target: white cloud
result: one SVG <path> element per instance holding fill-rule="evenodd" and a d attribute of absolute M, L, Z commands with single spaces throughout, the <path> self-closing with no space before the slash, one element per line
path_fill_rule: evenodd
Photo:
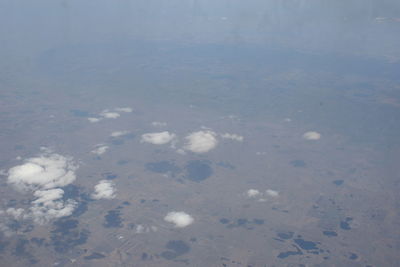
<path fill-rule="evenodd" d="M 216 133 L 212 131 L 208 130 L 194 132 L 186 136 L 186 143 L 184 147 L 187 150 L 197 153 L 204 153 L 209 151 L 216 147 L 216 146 L 218 142 L 216 138 Z"/>
<path fill-rule="evenodd" d="M 75 173 L 77 167 L 71 158 L 62 156 L 58 154 L 52 153 L 48 149 L 43 149 L 44 153 L 37 157 L 26 159 L 23 165 L 18 165 L 9 169 L 8 174 L 7 182 L 19 191 L 23 192 L 32 191 L 35 198 L 31 203 L 31 207 L 27 210 L 11 208 L 6 210 L 6 214 L 16 219 L 32 219 L 35 223 L 44 224 L 54 219 L 71 215 L 77 204 L 73 199 L 63 200 L 64 191 L 60 188 L 74 182 L 76 178 Z"/>
<path fill-rule="evenodd" d="M 271 197 L 277 197 L 279 196 L 279 192 L 274 190 L 268 189 L 267 191 L 266 189 L 266 194 Z"/>
<path fill-rule="evenodd" d="M 95 149 L 90 152 L 94 154 L 100 155 L 104 154 L 109 148 L 109 147 L 103 144 L 98 144 Z"/>
<path fill-rule="evenodd" d="M 101 117 L 90 117 L 88 118 L 89 122 L 94 123 L 98 122 L 104 119 L 115 119 L 121 117 L 120 112 L 129 113 L 133 111 L 132 108 L 128 107 L 122 107 L 118 108 L 114 108 L 113 110 L 105 109 L 97 115 Z"/>
<path fill-rule="evenodd" d="M 120 114 L 116 112 L 112 112 L 108 110 L 103 110 L 105 111 L 102 111 L 99 115 L 102 117 L 110 119 L 115 119 L 121 116 L 120 115 Z"/>
<path fill-rule="evenodd" d="M 95 199 L 111 199 L 115 198 L 115 193 L 116 191 L 114 183 L 110 181 L 106 180 L 101 180 L 95 187 L 95 191 L 92 195 L 92 198 Z"/>
<path fill-rule="evenodd" d="M 176 136 L 176 135 L 167 131 L 163 131 L 165 132 L 149 133 L 143 134 L 142 137 L 141 142 L 145 142 L 153 144 L 158 145 L 166 144 L 170 142 L 177 137 Z"/>
<path fill-rule="evenodd" d="M 154 121 L 153 123 L 152 121 L 152 126 L 159 127 L 163 127 L 167 126 L 167 123 L 166 122 L 162 122 Z"/>
<path fill-rule="evenodd" d="M 184 212 L 178 212 L 172 211 L 174 212 L 169 212 L 164 218 L 165 221 L 168 222 L 175 224 L 175 227 L 179 228 L 183 228 L 188 226 L 194 222 L 194 221 L 193 217 L 188 214 Z"/>
<path fill-rule="evenodd" d="M 24 164 L 13 167 L 8 171 L 8 178 L 7 182 L 20 191 L 27 191 L 31 190 L 34 191 L 40 189 L 48 189 L 65 186 L 71 183 L 76 179 L 75 172 L 77 168 L 71 158 L 65 157 L 58 154 L 47 154 L 47 153 L 37 157 L 26 159 Z"/>
<path fill-rule="evenodd" d="M 54 189 L 42 190 L 35 191 L 34 196 L 38 198 L 31 202 L 30 214 L 27 216 L 32 217 L 35 223 L 41 224 L 45 224 L 54 219 L 63 217 L 71 215 L 76 207 L 77 202 L 71 199 L 64 201 L 63 199 L 64 191 L 59 188 Z"/>
<path fill-rule="evenodd" d="M 317 140 L 321 138 L 321 134 L 317 132 L 313 131 L 308 131 L 310 132 L 307 132 L 303 134 L 303 138 L 307 140 Z"/>
<path fill-rule="evenodd" d="M 134 110 L 132 108 L 128 107 L 122 107 L 118 108 L 115 108 L 115 111 L 120 112 L 130 113 Z"/>
<path fill-rule="evenodd" d="M 225 139 L 229 139 L 241 142 L 243 141 L 244 137 L 236 134 L 232 134 L 226 133 L 225 134 L 221 134 L 221 137 Z"/>
<path fill-rule="evenodd" d="M 247 195 L 249 198 L 253 198 L 259 196 L 261 194 L 259 190 L 254 189 L 250 189 L 247 191 Z"/>
<path fill-rule="evenodd" d="M 89 122 L 94 123 L 98 122 L 102 119 L 100 118 L 89 117 L 89 119 L 88 117 Z"/>
<path fill-rule="evenodd" d="M 21 208 L 8 208 L 6 211 L 7 215 L 9 215 L 15 219 L 17 220 L 22 219 L 25 212 L 25 210 Z"/>
<path fill-rule="evenodd" d="M 111 137 L 120 137 L 126 135 L 130 133 L 129 131 L 116 131 L 111 133 Z"/>

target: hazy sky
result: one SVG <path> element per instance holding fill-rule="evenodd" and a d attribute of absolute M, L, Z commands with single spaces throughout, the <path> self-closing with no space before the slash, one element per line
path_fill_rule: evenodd
<path fill-rule="evenodd" d="M 399 58 L 400 36 L 400 2 L 395 0 L 352 0 L 348 1 L 298 0 L 252 0 L 248 1 L 230 0 L 172 0 L 168 1 L 152 0 L 85 1 L 77 0 L 41 0 L 37 1 L 17 0 L 1 0 L 0 5 L 0 33 L 1 53 L 8 55 L 31 56 L 46 49 L 73 44 L 88 43 L 96 43 L 137 39 L 142 40 L 164 40 L 176 42 L 203 43 L 256 43 L 285 46 L 312 51 L 332 51 L 347 52 L 388 58 L 395 61 Z"/>

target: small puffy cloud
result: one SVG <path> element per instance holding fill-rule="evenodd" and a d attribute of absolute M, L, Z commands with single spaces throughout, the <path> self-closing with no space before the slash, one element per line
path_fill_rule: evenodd
<path fill-rule="evenodd" d="M 120 108 L 115 108 L 112 110 L 106 109 L 99 113 L 98 116 L 100 117 L 90 117 L 88 118 L 89 122 L 94 123 L 98 122 L 104 119 L 115 119 L 121 117 L 120 112 L 129 113 L 133 111 L 132 108 L 128 107 L 124 107 Z"/>
<path fill-rule="evenodd" d="M 48 189 L 65 186 L 71 183 L 76 179 L 75 172 L 77 168 L 71 158 L 65 157 L 58 154 L 50 154 L 46 153 L 41 156 L 27 159 L 22 165 L 18 165 L 9 169 L 7 182 L 20 191 L 26 191 L 42 189 Z"/>
<path fill-rule="evenodd" d="M 303 134 L 303 138 L 307 140 L 319 140 L 321 138 L 321 134 L 317 132 L 313 131 L 308 131 L 310 132 L 307 132 Z"/>
<path fill-rule="evenodd" d="M 110 181 L 106 180 L 102 180 L 94 187 L 95 191 L 92 195 L 92 198 L 95 199 L 111 199 L 115 198 L 115 193 L 116 191 L 114 183 Z"/>
<path fill-rule="evenodd" d="M 98 144 L 95 149 L 90 152 L 97 155 L 101 155 L 105 153 L 109 148 L 110 147 L 103 144 Z"/>
<path fill-rule="evenodd" d="M 120 137 L 126 135 L 130 133 L 129 131 L 116 131 L 111 133 L 111 137 Z"/>
<path fill-rule="evenodd" d="M 42 190 L 35 191 L 34 195 L 37 199 L 31 202 L 32 205 L 29 210 L 31 212 L 25 217 L 31 217 L 36 223 L 41 224 L 45 224 L 54 219 L 55 219 L 71 215 L 77 206 L 77 202 L 71 199 L 64 201 L 63 199 L 64 191 L 58 187 L 54 189 Z"/>
<path fill-rule="evenodd" d="M 255 189 L 250 189 L 247 191 L 247 195 L 250 199 L 251 198 L 257 197 L 261 195 L 260 191 Z"/>
<path fill-rule="evenodd" d="M 221 134 L 221 137 L 225 139 L 230 139 L 236 141 L 242 142 L 244 138 L 245 137 L 236 134 L 224 133 L 226 134 Z"/>
<path fill-rule="evenodd" d="M 140 224 L 136 226 L 135 233 L 138 234 L 153 232 L 157 232 L 158 230 L 159 229 L 155 226 L 145 226 Z"/>
<path fill-rule="evenodd" d="M 120 112 L 130 113 L 134 110 L 132 108 L 128 107 L 118 107 L 120 108 L 115 108 L 115 111 Z"/>
<path fill-rule="evenodd" d="M 184 212 L 178 212 L 172 211 L 174 212 L 169 212 L 164 218 L 165 221 L 168 222 L 175 224 L 175 227 L 179 228 L 183 228 L 188 226 L 194 222 L 194 221 L 193 217 L 188 214 Z"/>
<path fill-rule="evenodd" d="M 104 118 L 111 119 L 115 119 L 121 116 L 120 115 L 120 114 L 116 112 L 112 112 L 108 110 L 103 110 L 105 111 L 102 111 L 99 115 Z"/>
<path fill-rule="evenodd" d="M 153 125 L 151 126 L 158 127 L 163 127 L 167 126 L 167 123 L 165 122 L 161 122 L 155 121 L 151 123 Z"/>
<path fill-rule="evenodd" d="M 176 136 L 176 135 L 167 131 L 163 131 L 165 132 L 149 133 L 147 133 L 142 135 L 141 142 L 152 143 L 150 144 L 161 145 L 166 144 L 170 142 L 177 137 Z"/>
<path fill-rule="evenodd" d="M 277 197 L 279 196 L 279 192 L 274 190 L 269 189 L 267 190 L 266 191 L 266 195 L 272 197 Z"/>
<path fill-rule="evenodd" d="M 216 138 L 216 133 L 212 131 L 208 130 L 194 132 L 186 136 L 186 143 L 184 147 L 187 150 L 191 151 L 195 153 L 204 153 L 209 151 L 215 148 L 218 142 Z"/>
<path fill-rule="evenodd" d="M 94 123 L 101 121 L 101 118 L 90 117 L 88 118 L 89 122 Z"/>

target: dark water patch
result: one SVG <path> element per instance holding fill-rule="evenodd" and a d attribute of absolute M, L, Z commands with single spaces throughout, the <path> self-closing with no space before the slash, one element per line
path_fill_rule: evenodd
<path fill-rule="evenodd" d="M 51 244 L 56 252 L 61 253 L 65 253 L 77 246 L 85 244 L 90 234 L 89 230 L 85 229 L 79 229 L 79 221 L 75 219 L 69 219 L 63 218 L 53 223 L 54 228 L 51 232 L 50 240 L 51 238 Z"/>
<path fill-rule="evenodd" d="M 187 253 L 190 251 L 190 247 L 188 244 L 181 240 L 171 240 L 165 246 L 168 250 L 161 253 L 161 256 L 166 259 L 169 260 L 175 259 L 177 257 Z"/>
<path fill-rule="evenodd" d="M 130 206 L 132 204 L 128 201 L 124 201 L 122 204 L 126 206 Z"/>
<path fill-rule="evenodd" d="M 76 230 L 69 231 L 68 234 L 54 233 L 51 236 L 51 244 L 52 244 L 55 251 L 59 253 L 66 253 L 68 252 L 75 247 L 86 243 L 88 238 L 90 234 L 89 230 L 85 229 L 79 230 L 81 229 L 74 229 Z"/>
<path fill-rule="evenodd" d="M 341 186 L 344 182 L 344 180 L 337 180 L 333 181 L 333 185 L 334 184 L 337 186 Z"/>
<path fill-rule="evenodd" d="M 102 254 L 97 252 L 93 252 L 92 254 L 84 257 L 85 261 L 86 260 L 101 259 L 106 257 L 106 256 Z"/>
<path fill-rule="evenodd" d="M 13 254 L 19 258 L 23 258 L 26 259 L 29 263 L 31 265 L 37 264 L 39 261 L 28 251 L 28 247 L 30 242 L 29 240 L 20 238 L 20 239 L 17 240 L 15 249 L 13 253 Z"/>
<path fill-rule="evenodd" d="M 86 192 L 82 192 L 83 188 L 71 184 L 61 188 L 64 190 L 63 201 L 67 201 L 68 199 L 72 199 L 76 201 L 78 203 L 72 214 L 73 217 L 78 217 L 85 213 L 88 209 L 88 202 L 92 201 L 91 197 Z"/>
<path fill-rule="evenodd" d="M 335 237 L 339 235 L 334 231 L 323 231 L 323 234 L 326 236 L 331 237 Z"/>
<path fill-rule="evenodd" d="M 303 254 L 301 250 L 295 246 L 292 246 L 296 248 L 296 251 L 290 251 L 282 252 L 277 255 L 277 258 L 282 259 L 289 258 L 287 257 L 297 255 L 301 255 Z"/>
<path fill-rule="evenodd" d="M 70 111 L 70 112 L 73 116 L 78 117 L 89 117 L 90 115 L 90 113 L 86 111 L 83 110 L 73 109 L 71 110 Z"/>
<path fill-rule="evenodd" d="M 6 205 L 8 207 L 15 207 L 17 205 L 18 201 L 15 199 L 12 199 L 8 200 L 8 201 Z"/>
<path fill-rule="evenodd" d="M 237 219 L 237 225 L 240 226 L 245 226 L 248 222 L 248 220 L 244 218 L 241 218 Z"/>
<path fill-rule="evenodd" d="M 164 173 L 169 173 L 173 175 L 174 175 L 180 172 L 182 170 L 172 162 L 168 161 L 160 161 L 158 162 L 150 162 L 145 164 L 145 165 L 146 170 L 153 171 L 151 172 L 166 174 Z"/>
<path fill-rule="evenodd" d="M 0 240 L 0 253 L 3 253 L 5 249 L 9 244 L 9 242 L 7 241 Z"/>
<path fill-rule="evenodd" d="M 113 180 L 117 178 L 118 176 L 117 174 L 110 172 L 104 172 L 103 174 L 102 172 L 102 177 L 103 177 L 108 180 Z"/>
<path fill-rule="evenodd" d="M 297 238 L 299 239 L 294 239 L 294 241 L 301 249 L 308 250 L 318 250 L 317 243 L 315 242 L 309 241 L 303 240 L 305 239 Z"/>
<path fill-rule="evenodd" d="M 19 221 L 14 219 L 10 219 L 5 223 L 6 225 L 11 231 L 16 232 L 20 232 L 27 233 L 33 231 L 33 230 L 35 226 L 29 222 L 27 221 Z"/>
<path fill-rule="evenodd" d="M 109 211 L 108 211 L 107 215 L 104 216 L 105 221 L 103 224 L 104 227 L 109 228 L 119 228 L 123 227 L 122 221 L 121 214 L 120 210 L 111 210 Z"/>
<path fill-rule="evenodd" d="M 24 150 L 25 148 L 25 146 L 21 145 L 15 145 L 14 148 L 14 150 Z"/>
<path fill-rule="evenodd" d="M 141 258 L 142 261 L 146 261 L 148 258 L 148 254 L 146 253 L 142 253 Z"/>
<path fill-rule="evenodd" d="M 163 258 L 168 260 L 172 260 L 179 256 L 180 255 L 178 255 L 172 251 L 165 251 L 161 253 L 161 255 Z"/>
<path fill-rule="evenodd" d="M 292 238 L 294 234 L 293 232 L 279 232 L 277 235 L 278 237 L 282 239 L 287 240 Z"/>
<path fill-rule="evenodd" d="M 32 239 L 31 237 L 31 241 L 30 239 L 31 243 L 32 243 L 38 246 L 39 247 L 43 246 L 45 243 L 45 238 L 41 238 L 33 237 Z"/>
<path fill-rule="evenodd" d="M 357 260 L 358 259 L 358 255 L 354 253 L 351 253 L 349 257 L 350 260 Z"/>
<path fill-rule="evenodd" d="M 7 226 L 10 230 L 15 232 L 21 229 L 23 226 L 22 222 L 19 221 L 14 219 L 10 219 L 6 224 Z"/>
<path fill-rule="evenodd" d="M 232 170 L 235 169 L 235 166 L 228 162 L 221 162 L 223 161 L 219 162 L 215 165 L 225 168 L 230 169 Z"/>
<path fill-rule="evenodd" d="M 346 217 L 346 219 L 345 220 L 340 222 L 340 228 L 344 230 L 351 230 L 350 222 L 353 220 L 351 217 Z"/>
<path fill-rule="evenodd" d="M 146 200 L 145 199 L 141 199 L 140 202 L 142 204 L 146 202 Z"/>
<path fill-rule="evenodd" d="M 185 167 L 186 171 L 186 173 L 185 178 L 192 181 L 196 182 L 200 182 L 208 178 L 213 174 L 213 170 L 211 166 L 210 167 L 210 162 L 205 160 L 192 160 L 187 163 Z"/>
<path fill-rule="evenodd" d="M 117 145 L 115 146 L 122 145 L 126 142 L 122 139 L 112 139 L 111 142 L 112 145 Z"/>
<path fill-rule="evenodd" d="M 64 192 L 63 197 L 63 201 L 66 201 L 68 199 L 75 199 L 79 197 L 80 195 L 80 188 L 78 186 L 71 184 L 66 186 L 65 185 L 62 189 Z"/>
<path fill-rule="evenodd" d="M 67 235 L 71 232 L 70 231 L 77 228 L 79 223 L 78 220 L 74 219 L 62 219 L 53 223 L 53 226 L 56 228 L 51 232 L 55 233 L 59 233 L 63 235 Z"/>
<path fill-rule="evenodd" d="M 116 162 L 118 163 L 117 164 L 121 166 L 128 164 L 130 161 L 128 160 L 120 160 Z"/>
<path fill-rule="evenodd" d="M 29 243 L 29 240 L 23 239 L 18 239 L 18 241 L 17 241 L 14 253 L 14 255 L 19 256 L 27 256 L 25 255 L 29 252 L 26 251 L 26 247 Z"/>
<path fill-rule="evenodd" d="M 255 219 L 257 218 L 253 219 L 253 223 L 259 225 L 263 225 L 265 221 L 262 219 Z"/>
<path fill-rule="evenodd" d="M 230 220 L 226 218 L 222 218 L 218 221 L 222 224 L 227 224 L 231 221 Z"/>
<path fill-rule="evenodd" d="M 290 164 L 295 167 L 305 167 L 308 165 L 302 160 L 292 160 L 294 161 L 290 161 Z"/>

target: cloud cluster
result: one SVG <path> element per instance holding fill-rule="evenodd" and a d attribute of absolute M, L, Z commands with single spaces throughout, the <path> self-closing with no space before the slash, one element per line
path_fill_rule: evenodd
<path fill-rule="evenodd" d="M 16 219 L 32 219 L 35 223 L 44 224 L 54 219 L 71 215 L 77 204 L 74 200 L 70 199 L 66 200 L 63 199 L 64 192 L 61 188 L 75 181 L 76 177 L 75 172 L 77 167 L 71 158 L 46 151 L 41 155 L 25 160 L 23 164 L 10 168 L 7 173 L 7 182 L 17 190 L 25 193 L 32 192 L 35 199 L 31 202 L 31 206 L 28 210 L 11 208 L 6 210 L 6 214 Z"/>
<path fill-rule="evenodd" d="M 279 192 L 271 189 L 267 189 L 269 190 L 266 190 L 266 195 L 272 197 L 277 197 L 279 196 Z"/>
<path fill-rule="evenodd" d="M 171 223 L 175 224 L 175 227 L 179 228 L 183 228 L 188 226 L 194 222 L 194 221 L 193 217 L 188 214 L 184 212 L 180 212 L 172 211 L 173 212 L 169 212 L 164 218 L 165 221 Z"/>
<path fill-rule="evenodd" d="M 279 197 L 279 192 L 271 189 L 268 189 L 263 193 L 256 189 L 250 189 L 244 194 L 249 198 L 258 199 L 258 201 L 262 202 L 267 201 L 268 198 L 275 198 Z"/>
<path fill-rule="evenodd" d="M 310 132 L 307 132 L 303 134 L 303 138 L 307 140 L 319 140 L 321 138 L 321 134 L 317 132 L 313 131 L 308 131 Z"/>
<path fill-rule="evenodd" d="M 99 117 L 90 117 L 88 118 L 89 122 L 94 123 L 98 122 L 104 119 L 115 119 L 121 117 L 120 112 L 129 113 L 133 111 L 132 108 L 128 107 L 117 107 L 112 110 L 106 109 L 99 113 L 98 116 Z"/>
<path fill-rule="evenodd" d="M 221 134 L 221 137 L 225 139 L 228 139 L 241 142 L 244 140 L 244 137 L 236 134 L 224 133 L 226 134 Z"/>
<path fill-rule="evenodd" d="M 136 226 L 135 232 L 136 234 L 140 234 L 152 232 L 156 232 L 158 231 L 158 227 L 154 226 L 145 226 L 140 224 Z"/>
<path fill-rule="evenodd" d="M 109 148 L 109 146 L 103 144 L 99 144 L 97 145 L 96 145 L 94 150 L 93 150 L 90 152 L 97 155 L 101 155 L 105 153 Z"/>
<path fill-rule="evenodd" d="M 63 199 L 64 191 L 58 187 L 54 189 L 42 190 L 35 191 L 34 195 L 37 199 L 31 202 L 32 206 L 30 208 L 30 214 L 27 215 L 27 217 L 32 217 L 35 223 L 42 224 L 48 223 L 51 220 L 71 215 L 77 206 L 77 202 L 75 200 L 69 199 L 65 201 Z"/>
<path fill-rule="evenodd" d="M 176 138 L 176 135 L 167 131 L 163 131 L 165 132 L 147 133 L 142 135 L 141 142 L 152 143 L 150 144 L 161 145 L 166 144 L 170 142 Z"/>
<path fill-rule="evenodd" d="M 129 131 L 115 131 L 113 132 L 112 132 L 110 136 L 116 138 L 116 137 L 120 137 L 126 135 L 130 133 Z"/>
<path fill-rule="evenodd" d="M 45 154 L 38 157 L 30 158 L 25 160 L 24 164 L 13 167 L 9 169 L 7 182 L 20 191 L 33 191 L 41 189 L 49 189 L 57 187 L 62 187 L 74 182 L 76 178 L 75 173 L 77 167 L 74 163 L 71 158 L 65 157 L 58 154 Z"/>
<path fill-rule="evenodd" d="M 94 187 L 95 191 L 92 195 L 92 198 L 97 200 L 100 199 L 111 199 L 115 198 L 116 195 L 115 194 L 116 191 L 114 183 L 111 181 L 106 180 L 102 180 Z"/>
<path fill-rule="evenodd" d="M 261 195 L 260 191 L 255 189 L 250 189 L 247 191 L 247 195 L 249 198 L 253 198 Z"/>
<path fill-rule="evenodd" d="M 216 133 L 210 130 L 202 130 L 204 131 L 200 131 L 194 132 L 185 137 L 186 141 L 186 142 L 184 146 L 184 149 L 196 153 L 205 153 L 213 149 L 217 146 L 218 142 L 216 138 Z"/>

